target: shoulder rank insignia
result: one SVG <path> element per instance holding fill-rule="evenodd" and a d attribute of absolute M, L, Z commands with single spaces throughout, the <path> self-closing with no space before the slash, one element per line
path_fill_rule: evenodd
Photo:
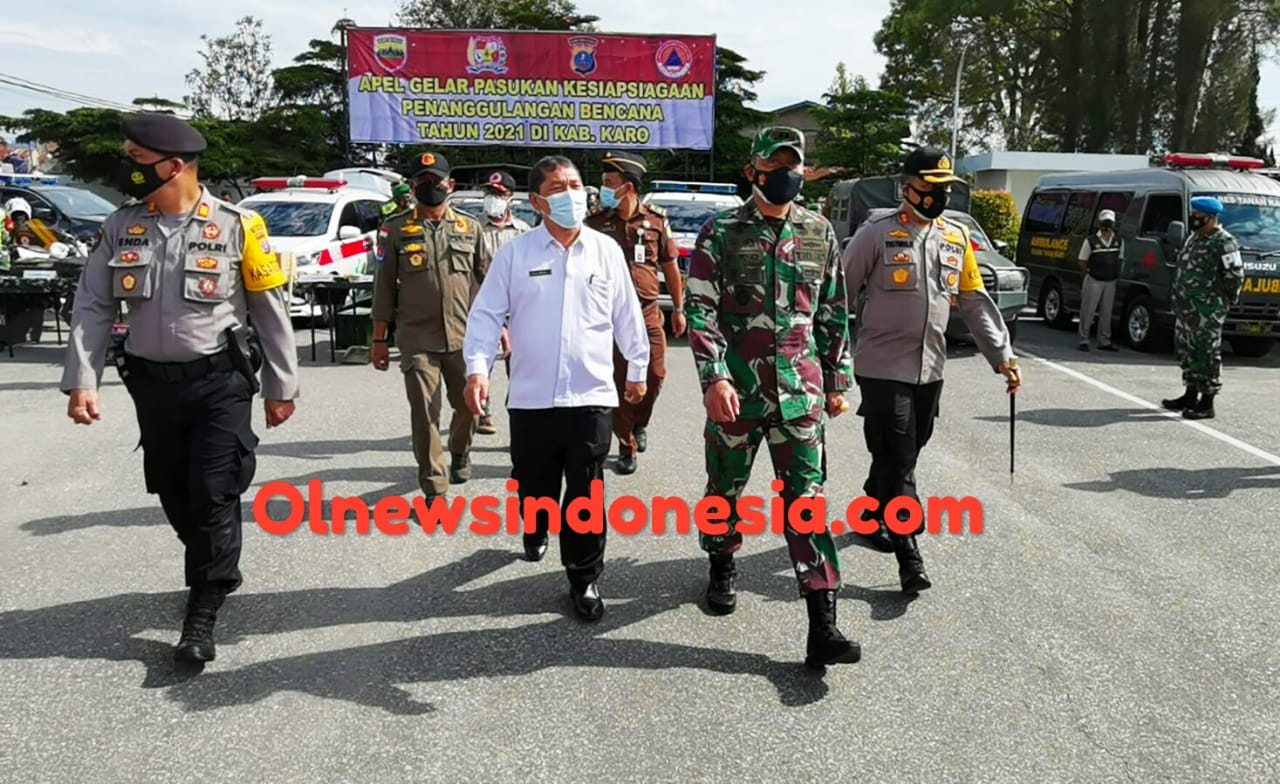
<path fill-rule="evenodd" d="M 894 238 L 906 239 L 910 237 L 910 235 L 908 232 L 901 230 L 893 230 L 888 233 L 887 237 Z"/>
<path fill-rule="evenodd" d="M 208 218 L 210 214 L 210 208 L 207 202 L 202 202 L 199 206 L 196 213 L 196 217 L 202 219 Z"/>
<path fill-rule="evenodd" d="M 666 210 L 662 206 L 655 204 L 649 204 L 651 205 L 646 205 L 648 210 L 652 213 L 661 217 L 666 215 Z"/>

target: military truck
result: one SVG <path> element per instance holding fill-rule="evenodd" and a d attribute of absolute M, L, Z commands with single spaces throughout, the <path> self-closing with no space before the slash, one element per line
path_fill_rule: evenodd
<path fill-rule="evenodd" d="M 1115 314 L 1122 324 L 1118 334 L 1139 351 L 1159 351 L 1169 347 L 1174 322 L 1171 299 L 1178 253 L 1186 241 L 1190 199 L 1199 196 L 1216 196 L 1226 207 L 1219 221 L 1240 244 L 1246 276 L 1239 302 L 1230 308 L 1223 334 L 1237 355 L 1257 358 L 1268 353 L 1280 335 L 1280 193 L 1280 181 L 1260 173 L 1266 163 L 1258 159 L 1220 155 L 1175 153 L 1163 157 L 1146 169 L 1042 176 L 1028 201 L 1018 242 L 1017 261 L 1031 271 L 1031 287 L 1037 292 L 1038 312 L 1050 326 L 1068 330 L 1081 306 L 1083 274 L 1077 260 L 1081 245 L 1097 228 L 1099 211 L 1109 208 L 1117 217 L 1116 231 L 1121 240 L 1121 274 L 1117 284 Z"/>
<path fill-rule="evenodd" d="M 947 209 L 944 216 L 964 225 L 970 231 L 972 247 L 980 269 L 985 287 L 999 307 L 1012 337 L 1016 338 L 1018 317 L 1029 301 L 1029 273 L 1004 255 L 1008 243 L 990 238 L 969 212 L 971 205 L 970 186 L 963 182 L 952 183 Z M 859 227 L 869 219 L 901 207 L 902 176 L 879 176 L 837 182 L 832 188 L 821 211 L 832 224 L 843 249 Z M 947 329 L 947 336 L 955 338 L 969 338 L 969 329 L 954 308 Z"/>

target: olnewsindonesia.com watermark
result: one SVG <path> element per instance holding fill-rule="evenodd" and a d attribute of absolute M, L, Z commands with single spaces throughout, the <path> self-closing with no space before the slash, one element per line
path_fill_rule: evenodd
<path fill-rule="evenodd" d="M 736 516 L 735 530 L 743 535 L 782 534 L 787 523 L 799 534 L 854 532 L 870 536 L 878 529 L 878 522 L 862 519 L 863 513 L 875 513 L 880 505 L 871 497 L 854 498 L 845 508 L 845 518 L 828 521 L 825 497 L 800 498 L 787 510 L 781 497 L 742 496 L 733 509 L 723 497 L 703 497 L 691 509 L 686 499 L 655 496 L 648 501 L 627 494 L 605 504 L 602 480 L 593 480 L 589 497 L 572 500 L 562 516 L 557 499 L 529 497 L 520 502 L 516 480 L 507 480 L 506 489 L 513 494 L 504 499 L 493 496 L 439 498 L 384 496 L 371 507 L 362 497 L 334 497 L 328 501 L 331 520 L 324 520 L 325 501 L 319 479 L 308 482 L 306 496 L 300 488 L 282 481 L 269 482 L 256 493 L 252 509 L 257 524 L 267 533 L 284 536 L 295 532 L 305 523 L 312 534 L 345 534 L 349 517 L 357 534 L 379 533 L 396 536 L 409 533 L 412 520 L 425 534 L 455 534 L 465 524 L 467 532 L 478 535 L 535 533 L 537 512 L 547 512 L 550 533 L 558 535 L 565 524 L 578 533 L 603 533 L 606 527 L 622 535 L 638 535 L 647 529 L 657 536 L 668 532 L 667 517 L 674 516 L 674 531 L 685 536 L 693 530 L 716 537 L 730 533 L 725 520 Z M 906 496 L 893 499 L 884 509 L 885 524 L 893 533 L 910 534 L 923 525 L 928 534 L 941 534 L 945 516 L 949 535 L 964 534 L 966 518 L 970 534 L 983 533 L 982 505 L 974 497 L 930 497 L 925 504 Z M 289 513 L 280 520 L 269 515 L 268 507 L 273 501 L 287 504 Z M 775 493 L 782 492 L 784 482 L 775 479 L 770 486 Z"/>

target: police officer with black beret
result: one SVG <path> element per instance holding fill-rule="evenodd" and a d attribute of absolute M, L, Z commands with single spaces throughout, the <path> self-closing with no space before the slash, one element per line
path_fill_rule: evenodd
<path fill-rule="evenodd" d="M 252 400 L 259 387 L 256 366 L 260 365 L 267 428 L 278 426 L 291 417 L 298 392 L 297 357 L 283 274 L 260 216 L 214 197 L 198 180 L 198 158 L 207 143 L 195 129 L 174 115 L 142 112 L 123 123 L 124 153 L 117 187 L 134 199 L 106 219 L 85 265 L 77 291 L 61 389 L 69 395 L 68 416 L 86 426 L 101 418 L 98 390 L 118 304 L 127 306 L 129 333 L 115 362 L 137 411 L 147 492 L 156 495 L 185 549 L 185 580 L 191 591 L 176 658 L 195 664 L 215 658 L 213 627 L 224 598 L 241 585 L 241 495 L 249 488 L 256 470 L 255 449 L 259 441 L 251 426 Z"/>

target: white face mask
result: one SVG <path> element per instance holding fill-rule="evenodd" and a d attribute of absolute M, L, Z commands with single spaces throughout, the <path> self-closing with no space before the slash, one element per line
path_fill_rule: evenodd
<path fill-rule="evenodd" d="M 490 217 L 496 219 L 503 217 L 507 211 L 507 202 L 503 197 L 493 194 L 484 195 L 483 204 L 483 209 L 485 214 Z"/>

